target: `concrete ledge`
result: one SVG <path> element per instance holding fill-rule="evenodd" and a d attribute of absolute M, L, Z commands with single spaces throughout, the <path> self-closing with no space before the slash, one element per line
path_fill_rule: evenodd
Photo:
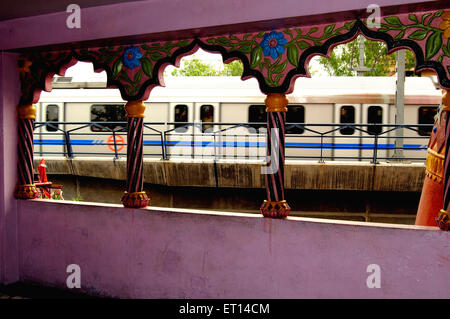
<path fill-rule="evenodd" d="M 384 164 L 330 162 L 326 163 L 290 161 L 285 165 L 285 183 L 286 189 L 348 190 L 369 191 L 384 191 L 421 192 L 425 173 L 425 164 L 382 163 Z M 144 183 L 172 186 L 215 187 L 238 188 L 265 188 L 265 175 L 261 174 L 262 163 L 254 161 L 222 161 L 215 163 L 211 161 L 183 160 L 174 160 L 144 159 Z M 71 174 L 81 176 L 120 180 L 126 180 L 126 159 L 100 158 L 76 158 L 71 161 L 65 158 L 55 158 L 47 157 L 46 161 L 48 174 L 56 174 L 60 175 Z M 35 174 L 41 158 L 36 158 L 35 163 Z"/>

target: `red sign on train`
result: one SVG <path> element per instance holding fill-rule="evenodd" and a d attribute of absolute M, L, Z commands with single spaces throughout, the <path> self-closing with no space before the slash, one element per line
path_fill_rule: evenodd
<path fill-rule="evenodd" d="M 118 135 L 116 135 L 115 138 L 116 139 L 117 151 L 120 152 L 125 146 L 125 142 L 122 136 Z M 115 151 L 114 146 L 114 135 L 112 135 L 107 139 L 108 147 L 111 151 Z"/>

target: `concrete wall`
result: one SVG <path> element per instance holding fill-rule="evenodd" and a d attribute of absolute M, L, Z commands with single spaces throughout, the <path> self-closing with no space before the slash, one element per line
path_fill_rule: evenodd
<path fill-rule="evenodd" d="M 287 189 L 285 192 L 285 196 L 291 208 L 290 216 L 320 218 L 401 224 L 414 224 L 421 193 L 417 192 L 388 192 L 364 191 Z M 192 187 L 168 186 L 153 184 L 144 184 L 144 189 L 149 197 L 151 206 L 174 208 L 179 208 L 260 214 L 260 207 L 266 196 L 266 190 L 261 188 L 203 187 Z M 84 177 L 68 175 L 48 175 L 49 180 L 56 184 L 63 184 L 63 195 L 65 200 L 72 200 L 80 196 L 83 201 L 116 204 L 120 204 L 125 188 L 125 181 L 90 177 Z"/>
<path fill-rule="evenodd" d="M 379 164 L 375 165 L 368 163 L 329 163 L 323 164 L 315 162 L 287 162 L 285 172 L 285 185 L 287 189 L 337 190 L 421 192 L 425 173 L 425 164 Z M 212 161 L 167 161 L 156 159 L 144 159 L 144 179 L 146 183 L 170 186 L 183 186 L 237 188 L 265 188 L 265 179 L 261 172 L 261 162 L 217 162 L 216 167 Z M 126 159 L 115 160 L 110 158 L 76 158 L 71 161 L 69 159 L 45 157 L 48 174 L 64 174 L 122 180 L 126 180 Z M 40 162 L 40 158 L 35 158 L 35 173 Z"/>
<path fill-rule="evenodd" d="M 62 203 L 35 200 L 19 202 L 20 279 L 60 287 L 66 287 L 66 266 L 77 263 L 81 268 L 81 290 L 90 293 L 125 298 L 449 298 L 449 233 L 440 231 L 434 227 L 425 227 L 366 224 L 354 222 L 327 222 L 303 218 L 289 218 L 285 220 L 270 220 L 260 216 L 157 208 L 137 210 L 123 208 L 117 205 L 101 205 Z M 381 288 L 367 288 L 366 281 L 369 275 L 366 267 L 371 264 L 378 264 L 381 268 Z"/>

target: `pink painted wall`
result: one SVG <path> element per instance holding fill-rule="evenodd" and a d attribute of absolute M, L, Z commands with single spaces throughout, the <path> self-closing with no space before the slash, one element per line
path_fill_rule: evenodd
<path fill-rule="evenodd" d="M 16 155 L 17 139 L 16 116 L 16 107 L 19 96 L 19 83 L 18 74 L 16 70 L 17 62 L 17 55 L 9 53 L 0 52 L 0 161 L 0 283 L 7 283 L 17 281 L 19 277 L 18 268 L 17 233 L 17 202 L 13 197 L 13 193 L 16 182 Z"/>
<path fill-rule="evenodd" d="M 88 203 L 74 205 L 50 202 L 20 201 L 19 208 L 20 278 L 63 287 L 67 278 L 66 268 L 68 264 L 78 264 L 81 268 L 81 286 L 87 292 L 125 298 L 450 298 L 450 276 L 449 233 L 431 227 L 375 225 L 352 222 L 329 222 L 296 218 L 285 220 L 272 220 L 253 215 L 202 213 L 192 211 L 153 209 L 127 209 L 114 205 L 92 206 Z M 365 270 L 369 264 L 378 264 L 381 268 L 381 288 L 367 289 L 366 280 L 369 275 Z"/>
<path fill-rule="evenodd" d="M 289 0 L 280 0 L 275 2 L 271 0 L 223 0 L 219 1 L 203 0 L 148 0 L 82 9 L 80 29 L 67 29 L 66 20 L 69 15 L 66 11 L 39 16 L 22 18 L 0 22 L 0 34 L 7 34 L 0 38 L 0 50 L 12 49 L 61 43 L 65 43 L 106 38 L 160 33 L 177 30 L 186 30 L 229 25 L 268 20 L 276 21 L 291 18 L 355 10 L 365 10 L 372 0 L 309 1 Z M 376 0 L 377 4 L 382 7 L 428 2 L 432 3 L 437 1 L 417 0 Z M 279 22 L 269 26 L 275 28 L 279 27 Z"/>
<path fill-rule="evenodd" d="M 8 283 L 21 279 L 62 286 L 66 283 L 66 265 L 77 262 L 82 268 L 82 286 L 88 292 L 122 297 L 257 298 L 348 297 L 449 298 L 449 233 L 439 232 L 437 228 L 391 227 L 354 223 L 316 222 L 293 218 L 283 221 L 272 221 L 258 216 L 170 211 L 159 209 L 131 210 L 116 206 L 27 201 L 16 201 L 12 196 L 16 180 L 16 106 L 19 94 L 15 55 L 1 52 L 0 60 L 0 283 Z M 66 29 L 65 24 L 66 12 L 0 22 L 0 50 L 148 33 L 240 23 L 365 8 L 371 1 L 346 0 L 331 2 L 287 0 L 280 1 L 258 0 L 238 1 L 180 0 L 172 1 L 148 1 L 85 9 L 82 14 L 83 29 Z M 366 284 L 366 266 L 373 263 L 380 264 L 382 271 L 381 289 L 367 289 Z M 418 2 L 409 0 L 379 0 L 380 6 Z"/>

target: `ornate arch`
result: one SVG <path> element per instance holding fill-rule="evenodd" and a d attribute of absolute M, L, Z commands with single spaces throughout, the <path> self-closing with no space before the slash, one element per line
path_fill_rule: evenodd
<path fill-rule="evenodd" d="M 51 91 L 51 79 L 54 74 L 63 75 L 66 69 L 78 61 L 91 61 L 96 71 L 105 70 L 108 78 L 107 87 L 118 87 L 124 100 L 140 100 L 147 99 L 153 87 L 163 85 L 163 70 L 168 64 L 178 66 L 181 58 L 194 52 L 199 48 L 215 53 L 220 53 L 225 64 L 237 59 L 242 61 L 244 68 L 242 79 L 254 77 L 258 80 L 262 93 L 291 93 L 296 77 L 310 77 L 307 67 L 311 58 L 316 55 L 328 56 L 336 45 L 351 41 L 361 33 L 369 39 L 386 42 L 389 54 L 399 49 L 409 49 L 414 52 L 416 60 L 416 71 L 433 70 L 437 73 L 440 85 L 444 88 L 450 88 L 450 11 L 439 10 L 419 13 L 408 13 L 383 17 L 379 26 L 372 26 L 366 21 L 358 19 L 326 24 L 302 26 L 248 33 L 241 33 L 164 42 L 151 42 L 128 45 L 120 45 L 26 54 L 18 61 L 22 84 L 21 106 L 37 102 L 41 90 Z"/>

